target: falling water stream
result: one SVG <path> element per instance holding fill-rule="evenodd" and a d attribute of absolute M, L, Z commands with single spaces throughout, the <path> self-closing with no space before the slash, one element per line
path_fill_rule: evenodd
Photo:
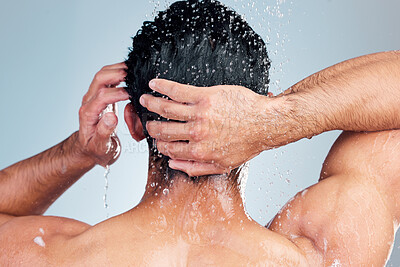
<path fill-rule="evenodd" d="M 109 216 L 109 207 L 107 195 L 109 186 L 109 181 L 108 177 L 110 172 L 110 167 L 111 166 L 107 165 L 106 166 L 104 174 L 105 183 L 104 187 L 103 204 L 106 211 L 106 217 L 108 220 Z M 108 112 L 112 112 L 118 116 L 118 108 L 117 104 L 109 104 L 103 112 L 101 113 L 100 118 L 106 113 Z M 107 145 L 108 149 L 106 152 L 106 154 L 110 152 L 110 151 L 114 153 L 114 151 L 111 151 L 112 146 L 111 139 Z M 117 135 L 117 126 L 111 136 L 112 137 Z M 115 147 L 116 151 L 121 148 L 119 147 Z"/>
<path fill-rule="evenodd" d="M 107 200 L 107 196 L 109 184 L 108 181 L 108 176 L 110 172 L 110 167 L 108 164 L 105 169 L 104 178 L 105 178 L 104 193 L 103 199 L 104 209 L 105 207 L 107 214 L 106 212 L 106 217 L 108 220 L 109 216 L 109 206 Z"/>

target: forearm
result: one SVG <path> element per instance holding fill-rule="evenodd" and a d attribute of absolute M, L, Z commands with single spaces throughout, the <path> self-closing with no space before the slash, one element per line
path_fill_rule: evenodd
<path fill-rule="evenodd" d="M 400 128 L 400 52 L 385 52 L 352 59 L 338 64 L 321 71 L 307 78 L 293 86 L 283 94 L 277 97 L 282 101 L 282 114 L 290 119 L 292 128 L 299 129 L 292 132 L 296 140 L 306 137 L 310 137 L 331 130 L 360 131 L 374 131 L 394 129 Z"/>
<path fill-rule="evenodd" d="M 17 216 L 39 214 L 44 213 L 49 206 L 64 192 L 85 173 L 94 166 L 94 162 L 90 158 L 80 151 L 77 138 L 79 134 L 76 132 L 59 144 L 37 155 L 15 164 L 5 169 L 0 172 L 0 213 L 4 213 Z"/>

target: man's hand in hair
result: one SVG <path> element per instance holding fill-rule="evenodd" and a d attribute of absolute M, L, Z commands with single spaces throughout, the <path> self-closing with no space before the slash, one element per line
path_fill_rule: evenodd
<path fill-rule="evenodd" d="M 97 73 L 86 95 L 84 96 L 82 106 L 79 113 L 80 129 L 65 140 L 41 153 L 12 165 L 5 169 L 0 171 L 0 225 L 10 220 L 15 216 L 26 216 L 43 214 L 54 201 L 87 172 L 97 164 L 104 166 L 111 164 L 117 159 L 120 151 L 116 149 L 119 142 L 118 138 L 112 135 L 117 124 L 117 116 L 111 112 L 99 117 L 108 105 L 130 98 L 124 89 L 116 87 L 125 79 L 125 65 L 121 63 L 105 67 Z M 130 115 L 132 120 L 138 119 L 136 113 L 132 111 Z M 139 139 L 144 138 L 138 134 L 133 137 Z"/>
<path fill-rule="evenodd" d="M 156 79 L 150 84 L 151 88 L 173 99 L 167 100 L 146 95 L 142 97 L 143 106 L 167 118 L 184 121 L 180 124 L 169 122 L 149 123 L 148 128 L 151 135 L 159 140 L 158 149 L 173 159 L 170 163 L 171 167 L 184 171 L 192 175 L 197 175 L 219 173 L 238 166 L 264 150 L 284 145 L 307 137 L 311 137 L 330 130 L 358 131 L 380 131 L 400 128 L 399 106 L 400 96 L 400 51 L 388 51 L 351 59 L 325 69 L 302 80 L 277 97 L 267 98 L 256 94 L 246 88 L 233 86 L 218 86 L 207 88 L 194 87 Z M 183 140 L 189 142 L 173 142 Z M 197 162 L 187 162 L 192 160 Z"/>
<path fill-rule="evenodd" d="M 117 125 L 118 121 L 115 111 L 102 114 L 108 105 L 112 105 L 117 102 L 130 99 L 128 93 L 121 87 L 117 87 L 120 83 L 124 81 L 126 75 L 125 71 L 126 67 L 124 63 L 115 64 L 103 67 L 95 76 L 90 86 L 88 91 L 83 98 L 81 107 L 79 111 L 79 117 L 80 125 L 78 138 L 80 147 L 82 153 L 89 156 L 97 164 L 104 166 L 114 163 L 118 157 L 120 152 L 119 146 L 120 142 L 114 131 Z"/>
<path fill-rule="evenodd" d="M 203 88 L 179 84 L 171 81 L 157 79 L 150 82 L 150 87 L 161 94 L 166 95 L 171 99 L 159 98 L 149 95 L 143 95 L 140 100 L 141 104 L 148 109 L 166 118 L 181 122 L 167 122 L 153 121 L 147 123 L 147 129 L 150 135 L 157 140 L 157 148 L 161 153 L 170 157 L 169 167 L 183 171 L 192 176 L 226 173 L 232 169 L 239 166 L 267 149 L 286 144 L 286 138 L 280 138 L 287 133 L 278 118 L 280 114 L 278 110 L 279 100 L 257 94 L 246 88 L 238 86 L 218 86 Z M 261 129 L 270 128 L 271 136 L 265 141 L 262 137 L 265 133 Z"/>

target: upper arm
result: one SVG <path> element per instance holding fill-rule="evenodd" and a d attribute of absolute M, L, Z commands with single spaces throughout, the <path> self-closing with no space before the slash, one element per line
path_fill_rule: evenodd
<path fill-rule="evenodd" d="M 310 251 L 315 260 L 326 265 L 340 263 L 346 266 L 376 265 L 380 266 L 384 265 L 389 255 L 394 240 L 395 226 L 395 221 L 399 218 L 397 206 L 400 191 L 399 182 L 399 167 L 392 165 L 391 160 L 400 157 L 393 149 L 400 141 L 400 131 L 363 134 L 343 134 L 334 145 L 325 162 L 321 174 L 320 182 L 295 196 L 284 208 L 280 214 L 274 219 L 270 226 L 271 230 L 281 233 L 306 250 Z"/>
<path fill-rule="evenodd" d="M 14 216 L 5 214 L 1 214 L 0 212 L 0 228 L 1 230 L 1 226 L 7 222 L 13 219 L 14 218 L 16 217 Z"/>
<path fill-rule="evenodd" d="M 49 216 L 29 216 L 17 217 L 6 215 L 0 215 L 0 265 L 12 265 L 17 262 L 21 263 L 28 262 L 32 265 L 39 265 L 48 264 L 54 253 L 55 248 L 70 238 L 80 234 L 87 230 L 90 226 L 84 223 L 72 219 Z"/>

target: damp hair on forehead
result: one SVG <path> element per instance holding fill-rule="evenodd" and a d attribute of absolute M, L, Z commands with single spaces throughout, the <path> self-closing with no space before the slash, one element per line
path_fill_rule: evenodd
<path fill-rule="evenodd" d="M 128 68 L 126 79 L 127 90 L 144 126 L 148 120 L 166 120 L 158 115 L 150 112 L 139 104 L 139 99 L 142 94 L 152 94 L 156 96 L 161 96 L 149 88 L 148 84 L 150 80 L 157 77 L 191 85 L 203 87 L 218 85 L 238 85 L 246 87 L 257 93 L 266 95 L 268 91 L 270 62 L 264 41 L 248 24 L 239 14 L 217 1 L 209 0 L 189 0 L 175 2 L 167 10 L 160 12 L 153 21 L 146 21 L 134 37 L 126 63 Z M 153 143 L 145 128 L 145 134 L 148 138 L 150 150 L 153 148 Z"/>

